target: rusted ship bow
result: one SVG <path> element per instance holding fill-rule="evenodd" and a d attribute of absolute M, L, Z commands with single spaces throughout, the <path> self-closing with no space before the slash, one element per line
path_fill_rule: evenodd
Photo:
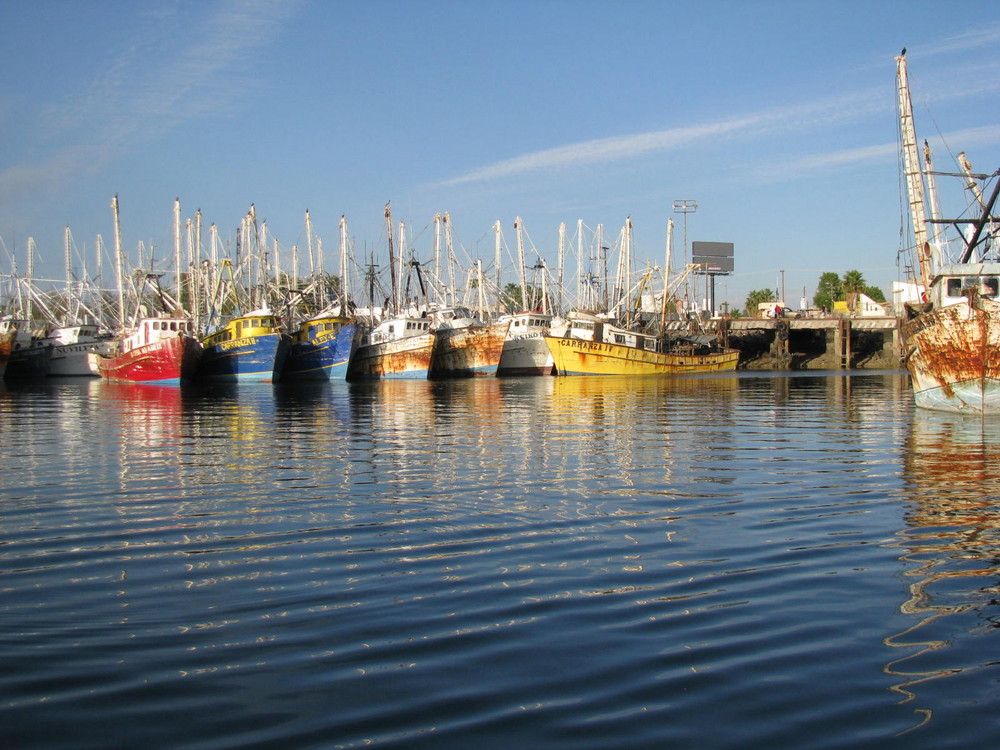
<path fill-rule="evenodd" d="M 940 220 L 936 216 L 933 179 L 943 173 L 933 170 L 930 148 L 925 141 L 921 160 L 912 118 L 905 52 L 896 58 L 902 154 L 913 235 L 913 251 L 920 276 L 912 285 L 919 290 L 920 298 L 905 305 L 908 320 L 903 324 L 904 358 L 911 377 L 915 403 L 920 408 L 985 415 L 1000 414 L 1000 260 L 996 238 L 998 218 L 991 215 L 1000 191 L 1000 170 L 992 175 L 975 175 L 964 154 L 959 154 L 960 173 L 950 175 L 961 178 L 979 212 L 976 218 Z M 949 243 L 939 228 L 952 226 L 959 229 L 957 241 Z M 994 183 L 988 199 L 985 187 L 990 180 Z M 932 199 L 925 200 L 925 189 Z"/>

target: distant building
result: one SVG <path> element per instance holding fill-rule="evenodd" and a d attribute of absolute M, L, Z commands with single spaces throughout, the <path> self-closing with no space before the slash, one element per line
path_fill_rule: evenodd
<path fill-rule="evenodd" d="M 849 314 L 856 317 L 885 317 L 889 316 L 889 311 L 886 306 L 875 301 L 867 295 L 860 293 L 848 293 L 846 301 L 836 301 L 834 304 L 834 313 L 841 314 Z"/>
<path fill-rule="evenodd" d="M 917 303 L 922 301 L 924 289 L 922 285 L 914 283 L 894 281 L 892 282 L 891 297 L 893 309 L 902 311 L 904 303 Z"/>

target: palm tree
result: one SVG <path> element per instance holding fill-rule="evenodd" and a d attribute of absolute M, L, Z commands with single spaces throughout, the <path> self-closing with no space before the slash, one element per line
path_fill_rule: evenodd
<path fill-rule="evenodd" d="M 865 281 L 861 272 L 856 270 L 850 270 L 844 274 L 842 285 L 842 291 L 846 293 L 863 293 L 867 286 Z"/>

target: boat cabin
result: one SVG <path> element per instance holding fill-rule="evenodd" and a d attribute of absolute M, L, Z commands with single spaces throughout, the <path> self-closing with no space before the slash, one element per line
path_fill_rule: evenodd
<path fill-rule="evenodd" d="M 273 334 L 280 329 L 280 324 L 276 317 L 266 312 L 258 312 L 250 315 L 232 319 L 221 327 L 204 338 L 203 342 L 205 346 L 213 346 L 226 341 L 235 340 L 243 338 Z"/>
<path fill-rule="evenodd" d="M 1000 299 L 1000 263 L 991 262 L 975 264 L 959 264 L 942 266 L 932 283 L 932 302 L 939 307 L 965 302 L 971 290 L 983 298 L 996 300 Z"/>
<path fill-rule="evenodd" d="M 303 322 L 295 334 L 295 340 L 298 342 L 304 342 L 311 341 L 324 334 L 338 331 L 345 325 L 351 322 L 351 318 L 339 317 L 322 318 L 318 318 Z"/>
<path fill-rule="evenodd" d="M 130 351 L 168 338 L 187 335 L 194 336 L 194 325 L 192 320 L 187 318 L 157 317 L 141 319 L 131 334 L 124 339 L 122 346 L 122 351 Z"/>
<path fill-rule="evenodd" d="M 370 339 L 372 343 L 379 343 L 407 338 L 429 333 L 431 322 L 430 318 L 396 317 L 380 322 L 372 332 Z"/>

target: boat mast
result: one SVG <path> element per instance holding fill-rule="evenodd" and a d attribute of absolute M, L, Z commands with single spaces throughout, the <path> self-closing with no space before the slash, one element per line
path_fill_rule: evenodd
<path fill-rule="evenodd" d="M 125 323 L 125 317 L 123 275 L 123 254 L 120 221 L 118 195 L 115 193 L 112 203 L 115 245 L 115 256 L 116 274 L 118 297 L 118 314 L 119 328 L 124 331 Z"/>
<path fill-rule="evenodd" d="M 179 198 L 175 198 L 174 211 L 173 231 L 174 249 L 175 292 L 178 304 L 180 304 L 183 297 L 182 291 L 181 262 L 181 208 Z"/>
<path fill-rule="evenodd" d="M 313 249 L 312 226 L 310 214 L 308 209 L 305 210 L 305 222 L 307 245 L 307 250 L 309 259 L 310 277 L 313 280 L 315 276 L 315 269 Z"/>
<path fill-rule="evenodd" d="M 385 204 L 384 217 L 385 215 L 388 243 L 389 262 L 391 285 L 391 300 L 395 308 L 394 312 L 399 312 L 398 295 L 398 283 L 393 244 L 393 232 L 390 203 Z"/>
<path fill-rule="evenodd" d="M 33 309 L 33 289 L 32 291 L 34 265 L 35 243 L 34 238 L 29 236 L 27 242 L 27 274 L 24 286 L 26 296 L 25 301 L 27 311 L 26 316 L 29 330 L 32 324 L 34 312 Z"/>
<path fill-rule="evenodd" d="M 927 227 L 924 196 L 924 188 L 917 146 L 909 88 L 905 54 L 905 50 L 896 58 L 901 140 L 905 176 L 916 250 L 919 262 L 921 280 L 925 291 L 929 290 L 932 273 L 930 251 L 927 234 Z"/>
<path fill-rule="evenodd" d="M 503 298 L 502 277 L 502 233 L 500 220 L 497 220 L 493 226 L 495 237 L 495 265 L 496 283 L 498 298 L 502 303 Z"/>
<path fill-rule="evenodd" d="M 554 310 L 548 311 L 555 313 L 561 310 L 562 306 L 562 292 L 564 280 L 565 251 L 566 245 L 566 226 L 565 222 L 561 222 L 559 226 L 559 241 L 557 255 L 557 286 Z"/>
<path fill-rule="evenodd" d="M 347 221 L 345 215 L 342 215 L 339 222 L 340 236 L 340 245 L 339 264 L 340 286 L 339 291 L 340 303 L 340 315 L 346 317 L 348 301 L 348 284 L 347 280 L 348 266 L 347 262 L 348 244 Z"/>
<path fill-rule="evenodd" d="M 75 315 L 75 311 L 71 312 L 71 301 L 74 297 L 72 287 L 71 254 L 71 233 L 68 224 L 64 231 L 64 251 L 65 273 L 66 284 L 65 295 L 65 315 L 63 325 L 72 325 L 72 319 Z"/>
<path fill-rule="evenodd" d="M 940 222 L 940 212 L 937 197 L 932 158 L 932 153 L 926 138 L 923 144 L 923 152 L 924 172 L 926 176 L 928 205 L 931 216 L 931 224 L 935 228 L 932 240 L 932 250 L 933 256 L 939 261 L 943 258 L 942 242 L 947 243 L 942 232 L 937 228 Z"/>
<path fill-rule="evenodd" d="M 666 323 L 671 256 L 674 222 L 672 218 L 668 218 L 667 225 L 664 271 L 663 272 L 663 290 L 661 304 L 661 323 L 660 327 L 661 333 L 665 333 L 666 329 Z"/>
<path fill-rule="evenodd" d="M 449 284 L 448 295 L 450 300 L 448 304 L 451 306 L 457 305 L 457 290 L 455 274 L 455 262 L 450 217 L 450 212 L 445 212 L 443 216 L 444 229 L 445 233 L 445 250 L 447 258 Z"/>
<path fill-rule="evenodd" d="M 437 303 L 443 305 L 444 303 L 441 290 L 442 284 L 441 285 L 442 275 L 441 268 L 442 220 L 442 216 L 440 212 L 436 212 L 433 219 L 434 225 L 434 254 L 433 263 L 434 287 Z"/>
<path fill-rule="evenodd" d="M 982 192 L 972 172 L 972 166 L 966 156 L 965 152 L 960 152 L 957 156 L 958 162 L 963 173 L 968 180 L 966 187 L 971 191 L 978 205 L 981 212 L 985 209 L 985 200 Z"/>
<path fill-rule="evenodd" d="M 525 259 L 522 229 L 522 218 L 519 216 L 515 218 L 515 226 L 517 242 L 518 274 L 521 291 L 521 310 L 528 310 L 528 297 L 525 273 Z"/>

